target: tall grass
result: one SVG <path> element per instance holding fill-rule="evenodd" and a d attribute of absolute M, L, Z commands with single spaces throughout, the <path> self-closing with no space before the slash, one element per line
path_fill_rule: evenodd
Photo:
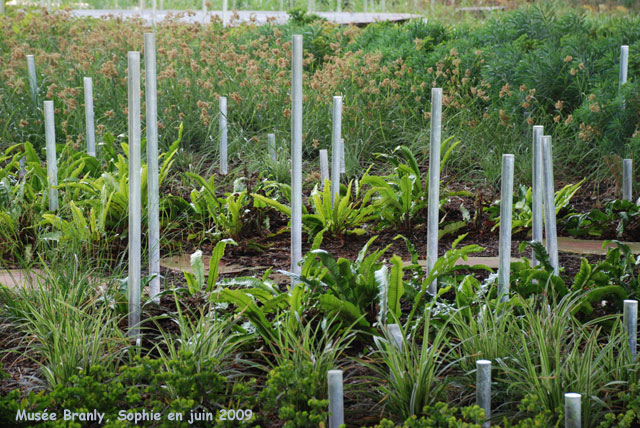
<path fill-rule="evenodd" d="M 63 264 L 43 264 L 43 273 L 37 277 L 36 284 L 13 288 L 0 287 L 0 300 L 3 314 L 15 328 L 14 347 L 5 352 L 26 353 L 40 368 L 43 379 L 50 388 L 65 383 L 71 376 L 88 371 L 92 365 L 99 364 L 110 369 L 115 369 L 123 359 L 128 345 L 126 337 L 119 327 L 122 316 L 106 303 L 110 300 L 106 296 L 113 293 L 113 285 L 106 280 L 93 276 L 95 272 L 84 267 L 82 262 L 72 256 Z"/>

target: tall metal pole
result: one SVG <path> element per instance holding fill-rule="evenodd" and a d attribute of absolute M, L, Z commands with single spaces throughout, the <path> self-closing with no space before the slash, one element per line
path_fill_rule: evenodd
<path fill-rule="evenodd" d="M 542 243 L 543 239 L 543 188 L 544 186 L 542 170 L 542 144 L 543 126 L 538 125 L 533 127 L 533 139 L 532 152 L 533 156 L 532 197 L 532 240 L 536 242 Z M 539 264 L 535 257 L 535 253 L 532 249 L 532 262 L 534 266 Z"/>
<path fill-rule="evenodd" d="M 510 288 L 510 266 L 511 246 L 512 224 L 513 183 L 514 171 L 514 154 L 503 154 L 502 161 L 501 206 L 499 245 L 498 295 L 502 301 L 507 301 Z"/>
<path fill-rule="evenodd" d="M 565 428 L 582 428 L 581 419 L 581 394 L 575 393 L 565 393 Z"/>
<path fill-rule="evenodd" d="M 484 417 L 485 421 L 482 425 L 482 428 L 488 428 L 490 424 L 489 420 L 491 416 L 491 361 L 487 360 L 476 360 L 476 404 L 483 409 L 485 414 Z"/>
<path fill-rule="evenodd" d="M 302 128 L 303 86 L 302 82 L 303 72 L 302 66 L 303 48 L 303 36 L 295 34 L 293 38 L 292 61 L 292 77 L 291 102 L 292 106 L 291 127 L 291 162 L 292 168 L 291 185 L 291 273 L 300 274 L 301 267 L 299 264 L 302 259 Z"/>
<path fill-rule="evenodd" d="M 329 428 L 338 428 L 344 424 L 343 386 L 343 374 L 342 370 L 328 370 L 328 388 L 329 410 Z"/>
<path fill-rule="evenodd" d="M 268 148 L 270 157 L 273 162 L 275 162 L 277 158 L 276 155 L 276 145 L 275 134 L 271 133 L 269 134 L 268 135 Z"/>
<path fill-rule="evenodd" d="M 57 159 L 56 155 L 54 105 L 53 101 L 44 101 L 45 131 L 47 167 L 49 203 L 49 210 L 54 211 L 58 210 L 58 190 L 56 187 L 58 183 L 57 170 Z"/>
<path fill-rule="evenodd" d="M 320 188 L 323 189 L 325 184 L 325 180 L 329 180 L 329 170 L 328 157 L 328 153 L 326 149 L 323 149 L 319 151 L 320 168 L 321 176 L 321 184 Z"/>
<path fill-rule="evenodd" d="M 37 86 L 36 67 L 34 55 L 26 55 L 28 75 L 29 82 L 31 93 L 33 105 L 37 106 L 38 103 L 37 98 Z"/>
<path fill-rule="evenodd" d="M 155 303 L 159 303 L 160 281 L 160 236 L 159 213 L 159 185 L 158 146 L 157 105 L 156 53 L 155 33 L 144 33 L 145 47 L 145 85 L 147 150 L 148 180 L 148 214 L 149 274 L 154 275 L 150 283 L 149 296 Z"/>
<path fill-rule="evenodd" d="M 543 172 L 545 185 L 544 190 L 545 230 L 547 251 L 550 258 L 550 262 L 554 269 L 555 274 L 559 275 L 559 264 L 557 238 L 555 204 L 552 152 L 551 140 L 550 136 L 542 136 L 543 150 Z"/>
<path fill-rule="evenodd" d="M 632 175 L 633 168 L 632 159 L 623 159 L 622 185 L 622 195 L 623 199 L 628 201 L 632 201 L 632 182 L 633 173 Z"/>
<path fill-rule="evenodd" d="M 141 179 L 140 175 L 141 167 L 141 135 L 140 112 L 140 52 L 129 51 L 128 56 L 128 125 L 129 147 L 129 268 L 128 284 L 129 314 L 128 320 L 129 334 L 138 344 L 140 340 L 140 286 L 141 264 Z"/>
<path fill-rule="evenodd" d="M 340 139 L 341 141 L 341 122 L 342 100 L 342 96 L 333 96 L 332 121 L 332 152 L 331 183 L 332 205 L 337 197 L 339 197 L 340 181 L 341 148 Z"/>
<path fill-rule="evenodd" d="M 427 272 L 431 272 L 438 257 L 438 235 L 439 213 L 440 157 L 441 135 L 442 105 L 442 88 L 432 88 L 431 97 L 431 118 L 430 141 L 429 180 L 428 208 L 427 249 Z M 434 280 L 429 286 L 428 291 L 431 295 L 435 296 L 437 289 L 437 281 Z"/>
<path fill-rule="evenodd" d="M 228 133 L 227 110 L 227 97 L 219 97 L 219 133 L 220 135 L 219 140 L 220 162 L 220 174 L 228 174 L 228 148 L 227 139 Z"/>
<path fill-rule="evenodd" d="M 85 115 L 87 150 L 88 155 L 94 157 L 96 156 L 95 137 L 94 110 L 93 101 L 92 77 L 84 77 L 83 81 L 84 87 Z"/>
<path fill-rule="evenodd" d="M 624 300 L 623 305 L 623 317 L 624 327 L 627 333 L 629 349 L 631 356 L 634 360 L 637 353 L 637 326 L 638 320 L 637 316 L 638 308 L 638 304 L 637 300 Z"/>

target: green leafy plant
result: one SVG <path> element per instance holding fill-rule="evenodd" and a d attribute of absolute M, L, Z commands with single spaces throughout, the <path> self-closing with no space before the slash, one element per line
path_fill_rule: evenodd
<path fill-rule="evenodd" d="M 365 174 L 362 179 L 362 184 L 371 185 L 366 195 L 372 195 L 373 204 L 385 225 L 398 226 L 408 231 L 415 221 L 421 219 L 426 219 L 425 211 L 428 205 L 428 176 L 423 177 L 413 152 L 407 147 L 402 145 L 395 148 L 392 155 L 379 154 L 378 156 L 388 161 L 394 168 L 394 173 L 387 176 L 374 176 Z M 440 164 L 440 170 L 444 167 L 454 150 L 461 142 L 459 141 L 453 142 L 453 136 L 446 139 L 441 146 L 442 158 Z M 469 192 L 463 191 L 453 192 L 445 189 L 441 194 L 441 204 L 446 201 L 452 196 L 470 196 Z M 454 223 L 457 228 L 463 227 L 467 223 L 463 221 Z M 448 231 L 453 232 L 450 226 Z"/>
<path fill-rule="evenodd" d="M 284 317 L 282 327 L 277 329 L 268 344 L 276 361 L 268 363 L 273 366 L 268 374 L 265 387 L 260 394 L 260 400 L 268 415 L 276 413 L 278 418 L 284 423 L 283 427 L 294 428 L 304 428 L 310 426 L 321 426 L 326 422 L 328 404 L 326 388 L 327 382 L 327 371 L 337 368 L 344 353 L 356 336 L 349 326 L 345 328 L 335 325 L 332 318 L 302 320 L 296 312 L 288 312 Z"/>
<path fill-rule="evenodd" d="M 384 400 L 386 412 L 396 420 L 405 420 L 413 415 L 422 416 L 422 410 L 444 398 L 449 381 L 445 376 L 448 366 L 448 339 L 446 325 L 435 328 L 431 322 L 430 311 L 426 311 L 425 317 L 421 320 L 419 330 L 421 334 L 413 334 L 408 337 L 404 331 L 402 344 L 398 347 L 384 328 L 385 339 L 375 339 L 376 347 L 372 363 L 362 362 L 374 372 L 381 383 L 374 394 L 379 399 Z"/>
<path fill-rule="evenodd" d="M 373 428 L 447 428 L 452 427 L 481 428 L 481 424 L 484 419 L 484 410 L 477 405 L 465 407 L 457 407 L 445 402 L 437 402 L 422 409 L 421 416 L 412 415 L 399 425 L 388 419 L 384 419 Z"/>
<path fill-rule="evenodd" d="M 563 228 L 570 234 L 574 236 L 595 236 L 599 237 L 605 235 L 609 237 L 616 236 L 619 240 L 626 232 L 635 238 L 638 234 L 640 222 L 640 207 L 631 201 L 621 200 L 614 200 L 606 203 L 604 207 L 604 211 L 597 209 L 593 209 L 585 213 L 576 214 L 572 214 L 566 217 L 563 222 Z"/>
<path fill-rule="evenodd" d="M 513 203 L 512 220 L 512 231 L 516 233 L 521 231 L 530 229 L 532 226 L 532 192 L 531 187 L 528 188 L 522 185 L 519 188 L 517 200 Z M 565 208 L 569 206 L 570 201 L 580 188 L 584 181 L 584 179 L 577 183 L 567 185 L 555 193 L 555 210 L 556 216 Z M 500 225 L 500 200 L 484 210 L 489 212 L 491 219 L 496 222 L 492 229 L 493 230 L 497 229 Z"/>
<path fill-rule="evenodd" d="M 586 259 L 582 258 L 579 272 L 575 275 L 572 285 L 568 287 L 562 278 L 555 275 L 544 246 L 536 242 L 529 243 L 535 251 L 536 259 L 541 263 L 537 266 L 531 267 L 531 261 L 525 258 L 523 262 L 511 263 L 512 281 L 512 288 L 522 296 L 526 298 L 533 296 L 538 300 L 546 301 L 547 298 L 560 299 L 574 292 L 580 291 L 582 300 L 574 309 L 588 315 L 594 312 L 593 305 L 605 299 L 620 309 L 622 302 L 632 293 L 637 293 L 638 280 L 634 272 L 636 262 L 628 247 L 623 244 L 619 247 L 610 249 L 604 261 L 592 266 Z"/>
<path fill-rule="evenodd" d="M 319 190 L 318 185 L 314 187 L 310 197 L 313 210 L 312 214 L 303 215 L 303 222 L 308 228 L 311 234 L 319 241 L 326 234 L 335 237 L 339 237 L 351 233 L 359 235 L 364 234 L 365 230 L 359 227 L 374 217 L 375 208 L 368 204 L 368 197 L 359 200 L 359 185 L 356 181 L 356 187 L 354 199 L 352 202 L 352 189 L 353 181 L 349 182 L 345 193 L 336 195 L 332 204 L 331 184 L 329 180 L 325 180 L 323 190 Z"/>
<path fill-rule="evenodd" d="M 218 242 L 215 247 L 210 258 L 208 276 L 205 282 L 205 275 L 203 257 L 202 251 L 198 250 L 190 256 L 190 261 L 193 273 L 184 271 L 185 279 L 187 283 L 187 290 L 190 295 L 194 295 L 200 291 L 211 292 L 214 288 L 218 281 L 220 261 L 224 255 L 227 244 L 236 245 L 236 242 L 230 239 L 226 239 Z"/>
<path fill-rule="evenodd" d="M 381 323 L 386 323 L 388 317 L 399 316 L 400 298 L 404 292 L 402 259 L 396 255 L 391 258 L 392 267 L 390 273 L 381 258 L 390 246 L 370 252 L 371 246 L 377 237 L 373 237 L 363 247 L 354 261 L 343 258 L 336 259 L 327 251 L 319 249 L 311 251 L 305 257 L 300 277 L 295 277 L 320 294 L 318 296 L 318 305 L 321 310 L 331 316 L 336 316 L 348 324 L 356 323 L 359 328 L 370 328 L 376 318 Z M 379 311 L 375 310 L 379 304 Z"/>

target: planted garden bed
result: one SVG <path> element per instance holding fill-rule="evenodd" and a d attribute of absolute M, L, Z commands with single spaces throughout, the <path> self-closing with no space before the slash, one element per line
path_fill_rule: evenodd
<path fill-rule="evenodd" d="M 639 75 L 640 22 L 636 14 L 599 15 L 532 7 L 494 15 L 480 24 L 450 26 L 437 21 L 344 28 L 297 14 L 286 25 L 223 27 L 165 21 L 153 30 L 140 21 L 77 19 L 67 14 L 29 15 L 15 11 L 0 19 L 0 253 L 3 271 L 0 290 L 0 420 L 3 426 L 182 426 L 369 427 L 530 426 L 632 426 L 640 424 L 636 350 L 640 212 L 633 198 L 633 166 L 622 159 L 637 159 L 640 85 L 621 74 Z M 545 241 L 535 238 L 538 225 L 543 226 Z"/>

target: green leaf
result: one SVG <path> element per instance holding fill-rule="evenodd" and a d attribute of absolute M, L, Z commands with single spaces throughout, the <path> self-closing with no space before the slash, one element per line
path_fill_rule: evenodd
<path fill-rule="evenodd" d="M 225 239 L 218 242 L 214 248 L 210 261 L 209 269 L 209 273 L 207 283 L 207 291 L 211 291 L 216 284 L 218 279 L 219 271 L 219 264 L 221 259 L 224 255 L 225 249 L 228 244 L 237 245 L 235 241 L 231 239 Z"/>
<path fill-rule="evenodd" d="M 401 308 L 400 301 L 401 297 L 404 293 L 403 276 L 403 260 L 395 254 L 391 259 L 392 266 L 389 278 L 387 298 L 388 298 L 388 308 L 389 314 L 393 314 L 397 320 L 401 315 Z M 393 320 L 390 316 L 388 320 L 393 321 Z"/>
<path fill-rule="evenodd" d="M 356 325 L 365 328 L 371 327 L 370 325 L 358 308 L 353 303 L 342 300 L 330 294 L 322 294 L 319 299 L 319 308 L 330 316 L 337 316 L 348 323 L 357 323 Z"/>

